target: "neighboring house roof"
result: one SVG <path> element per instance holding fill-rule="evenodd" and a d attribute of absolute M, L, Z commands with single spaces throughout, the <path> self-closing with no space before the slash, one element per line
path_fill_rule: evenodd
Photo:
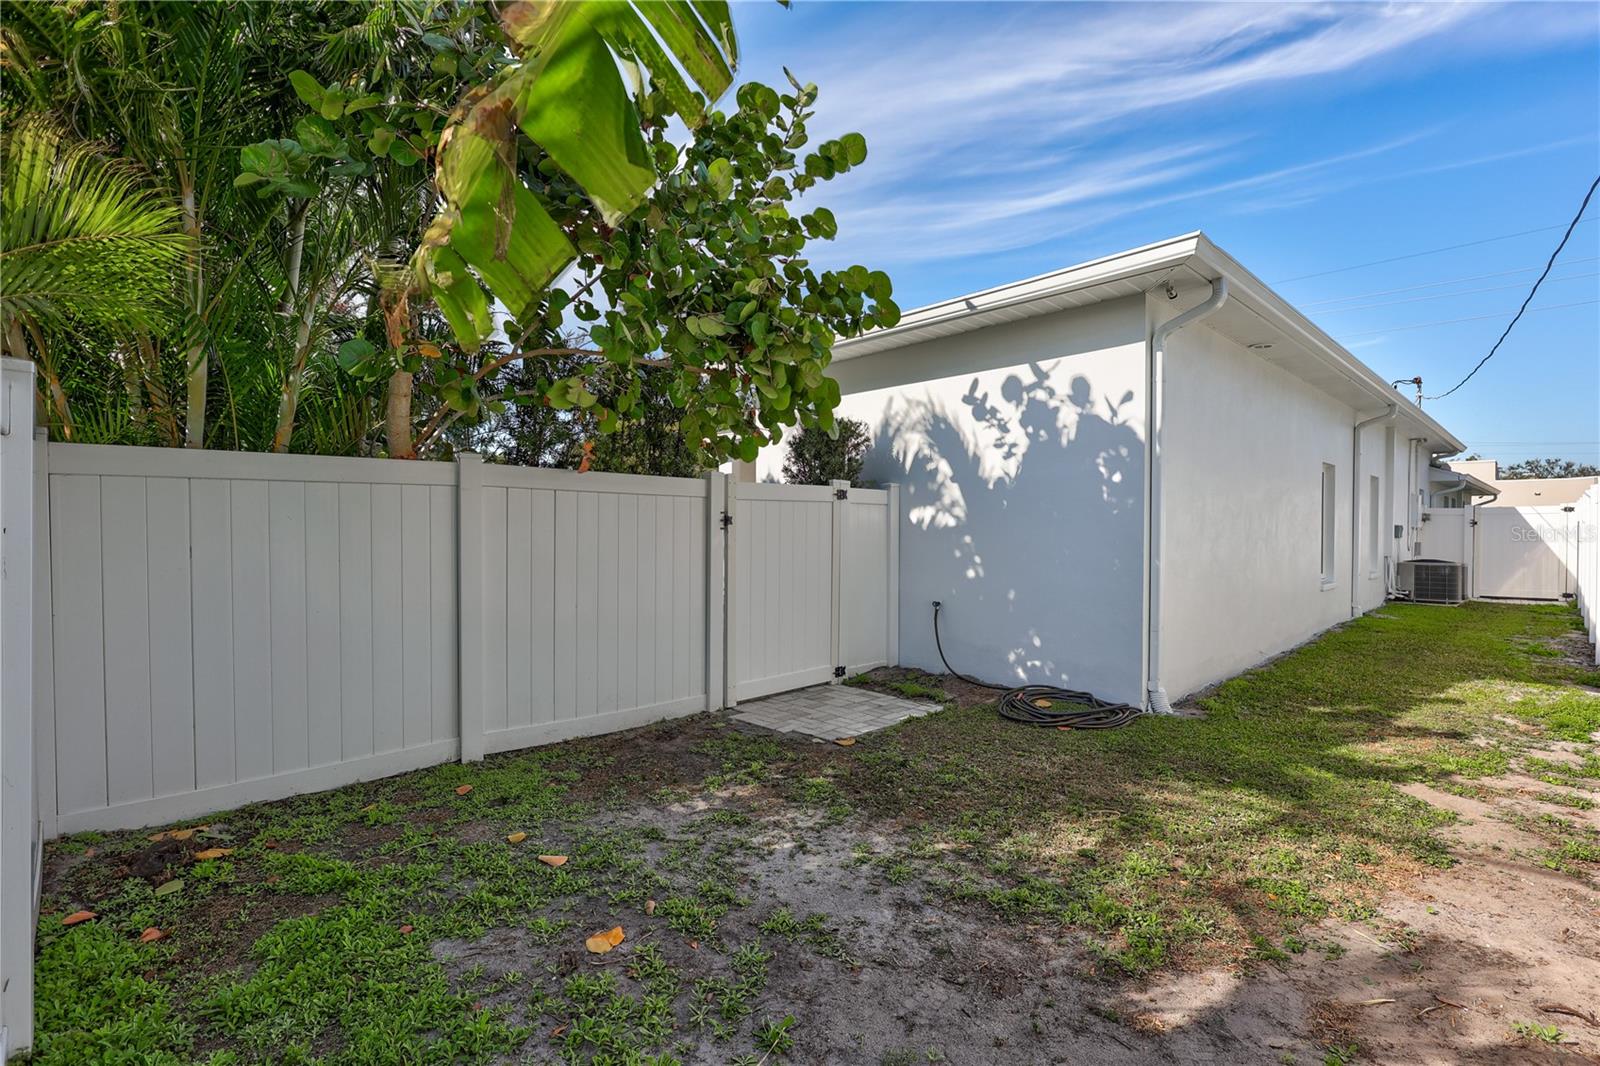
<path fill-rule="evenodd" d="M 1449 492 L 1464 489 L 1470 496 L 1498 496 L 1501 490 L 1494 484 L 1486 481 L 1467 471 L 1448 466 L 1430 466 L 1429 484 L 1442 486 L 1434 491 Z"/>
<path fill-rule="evenodd" d="M 1499 506 L 1556 506 L 1576 503 L 1589 489 L 1600 483 L 1600 477 L 1582 477 L 1556 478 L 1498 479 L 1494 482 L 1499 492 L 1499 497 L 1494 503 Z"/>
<path fill-rule="evenodd" d="M 896 326 L 835 342 L 834 359 L 851 359 L 999 324 L 1172 287 L 1174 311 L 1190 307 L 1209 296 L 1211 281 L 1226 276 L 1230 289 L 1229 301 L 1205 324 L 1253 349 L 1254 353 L 1364 413 L 1380 414 L 1388 403 L 1398 403 L 1398 418 L 1437 455 L 1463 451 L 1461 442 L 1199 231 L 1092 261 L 908 311 Z"/>

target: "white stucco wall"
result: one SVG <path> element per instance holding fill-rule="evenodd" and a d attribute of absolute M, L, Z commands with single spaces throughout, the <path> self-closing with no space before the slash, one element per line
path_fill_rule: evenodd
<path fill-rule="evenodd" d="M 1353 409 L 1264 360 L 1202 323 L 1173 335 L 1166 360 L 1166 413 L 1163 425 L 1165 548 L 1163 571 L 1161 679 L 1173 699 L 1240 672 L 1351 616 L 1352 431 L 1358 417 Z M 1357 599 L 1362 611 L 1383 603 L 1385 583 L 1382 555 L 1393 551 L 1392 524 L 1380 514 L 1379 559 L 1371 566 L 1366 546 L 1371 474 L 1380 475 L 1380 512 L 1393 507 L 1393 463 L 1389 461 L 1388 427 L 1380 424 L 1363 430 L 1355 548 L 1363 554 L 1357 574 Z M 1333 580 L 1325 585 L 1321 573 L 1322 464 L 1332 464 L 1336 475 Z"/>
<path fill-rule="evenodd" d="M 993 682 L 1049 682 L 1090 690 L 1111 699 L 1140 699 L 1144 462 L 1144 306 L 1138 297 L 1046 316 L 835 363 L 830 369 L 845 395 L 838 414 L 866 422 L 875 438 L 864 476 L 871 481 L 902 484 L 900 659 L 903 664 L 942 671 L 931 630 L 931 601 L 941 600 L 944 648 L 955 668 Z M 780 477 L 782 446 L 761 456 L 760 479 Z"/>

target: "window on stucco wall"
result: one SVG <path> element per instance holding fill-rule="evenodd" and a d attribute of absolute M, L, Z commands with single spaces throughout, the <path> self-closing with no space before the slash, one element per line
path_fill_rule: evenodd
<path fill-rule="evenodd" d="M 1331 587 L 1335 581 L 1336 485 L 1335 466 L 1325 462 L 1322 466 L 1321 489 L 1321 537 L 1320 560 L 1321 582 L 1324 587 Z"/>
<path fill-rule="evenodd" d="M 1380 552 L 1381 536 L 1381 491 L 1380 480 L 1377 475 L 1370 475 L 1369 480 L 1369 488 L 1367 532 L 1367 552 L 1369 577 L 1376 577 L 1381 564 Z"/>

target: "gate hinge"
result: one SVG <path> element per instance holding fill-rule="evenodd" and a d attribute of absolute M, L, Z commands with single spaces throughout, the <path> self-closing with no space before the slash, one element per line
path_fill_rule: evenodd
<path fill-rule="evenodd" d="M 844 500 L 848 499 L 848 489 L 835 489 L 834 496 L 836 500 Z"/>
<path fill-rule="evenodd" d="M 842 666 L 836 666 L 833 672 L 833 676 L 837 678 L 842 678 L 846 676 L 846 667 Z"/>
<path fill-rule="evenodd" d="M 721 517 L 721 527 L 726 530 L 733 524 L 734 518 L 732 514 L 726 511 L 723 511 Z"/>

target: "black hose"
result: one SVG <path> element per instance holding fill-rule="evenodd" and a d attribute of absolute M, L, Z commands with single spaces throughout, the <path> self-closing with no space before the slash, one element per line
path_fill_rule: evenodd
<path fill-rule="evenodd" d="M 1004 693 L 998 703 L 999 714 L 1004 718 L 1024 724 L 1076 729 L 1104 729 L 1124 726 L 1141 715 L 1141 709 L 1129 704 L 1107 702 L 1087 692 L 1046 685 L 1028 685 L 1009 689 L 977 680 L 954 669 L 943 652 L 939 629 L 940 601 L 934 601 L 933 628 L 938 654 L 947 671 L 953 676 L 971 685 Z"/>

